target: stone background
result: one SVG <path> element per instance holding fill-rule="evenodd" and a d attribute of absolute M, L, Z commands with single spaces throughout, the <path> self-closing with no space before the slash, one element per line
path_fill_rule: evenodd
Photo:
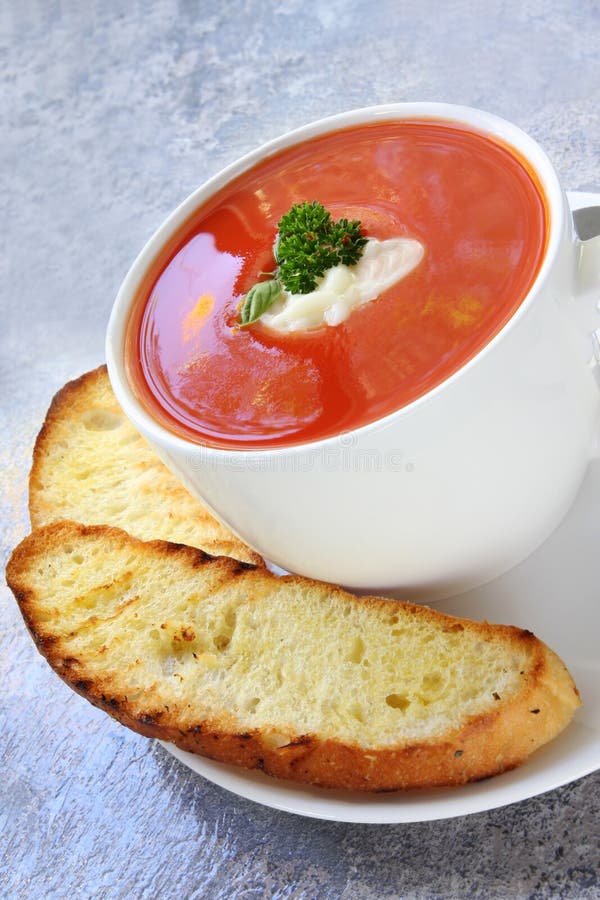
<path fill-rule="evenodd" d="M 391 101 L 429 99 L 470 104 L 503 115 L 530 132 L 547 150 L 567 188 L 600 190 L 600 4 L 595 0 L 364 2 L 360 0 L 223 0 L 219 2 L 115 0 L 4 0 L 0 8 L 0 108 L 3 114 L 1 211 L 0 448 L 3 510 L 0 525 L 3 560 L 28 529 L 25 488 L 32 444 L 52 395 L 65 381 L 102 362 L 105 326 L 114 295 L 135 254 L 168 212 L 210 175 L 260 143 L 307 121 L 353 107 Z M 32 645 L 7 588 L 1 588 L 0 665 L 0 896 L 11 898 L 66 897 L 191 898 L 600 897 L 600 774 L 518 805 L 465 818 L 424 824 L 375 827 L 311 821 L 242 801 L 187 771 L 160 747 L 125 730 L 70 692 L 49 670 Z"/>

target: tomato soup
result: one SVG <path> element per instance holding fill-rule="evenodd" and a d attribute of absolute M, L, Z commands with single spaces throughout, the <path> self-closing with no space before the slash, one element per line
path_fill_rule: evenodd
<path fill-rule="evenodd" d="M 425 120 L 384 122 L 345 129 L 291 147 L 263 161 L 228 184 L 193 215 L 153 265 L 134 305 L 127 336 L 127 367 L 137 394 L 156 419 L 178 435 L 215 447 L 252 449 L 291 445 L 330 437 L 372 422 L 411 403 L 444 381 L 482 349 L 510 318 L 529 291 L 542 262 L 546 239 L 546 213 L 542 194 L 531 171 L 512 149 L 489 137 L 451 123 Z M 318 200 L 337 217 L 361 219 L 364 236 L 376 238 L 411 237 L 423 243 L 424 256 L 414 271 L 372 301 L 358 307 L 340 324 L 291 333 L 276 332 L 259 323 L 238 328 L 239 302 L 264 271 L 273 270 L 273 245 L 279 220 L 295 203 Z"/>

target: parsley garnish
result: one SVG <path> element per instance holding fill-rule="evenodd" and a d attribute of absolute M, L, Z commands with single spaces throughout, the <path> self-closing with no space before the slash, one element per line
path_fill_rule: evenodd
<path fill-rule="evenodd" d="M 255 321 L 278 299 L 284 289 L 294 294 L 306 294 L 316 289 L 318 280 L 328 269 L 340 264 L 350 266 L 356 264 L 360 258 L 367 240 L 362 234 L 360 221 L 347 219 L 333 220 L 330 213 L 317 200 L 294 205 L 279 221 L 275 252 L 276 268 L 273 279 L 256 284 L 245 297 L 240 310 L 240 325 L 248 325 Z"/>

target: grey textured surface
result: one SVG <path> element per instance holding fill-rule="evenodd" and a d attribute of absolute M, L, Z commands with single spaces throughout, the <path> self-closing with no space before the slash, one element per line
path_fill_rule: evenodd
<path fill-rule="evenodd" d="M 422 3 L 299 0 L 251 2 L 5 0 L 1 7 L 2 213 L 1 445 L 3 558 L 27 531 L 26 482 L 33 440 L 54 390 L 103 359 L 104 330 L 114 294 L 134 255 L 167 213 L 209 175 L 263 141 L 314 118 L 356 106 L 408 99 L 437 99 L 479 106 L 516 121 L 543 144 L 569 189 L 600 189 L 600 7 L 596 0 Z M 66 689 L 35 652 L 7 588 L 2 588 L 0 668 L 0 897 L 390 898 L 395 897 L 600 897 L 600 773 L 519 805 L 466 818 L 424 824 L 375 827 L 309 821 L 242 801 L 187 771 L 159 747 L 125 730 Z"/>

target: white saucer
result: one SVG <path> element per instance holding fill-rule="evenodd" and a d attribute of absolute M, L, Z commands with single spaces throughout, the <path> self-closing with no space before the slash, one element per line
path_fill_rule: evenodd
<path fill-rule="evenodd" d="M 485 811 L 536 796 L 600 769 L 600 459 L 592 464 L 572 509 L 557 531 L 526 561 L 502 577 L 474 591 L 437 603 L 436 608 L 457 615 L 521 626 L 534 632 L 562 657 L 578 685 L 584 703 L 571 724 L 560 737 L 536 753 L 527 763 L 512 772 L 459 788 L 387 793 L 371 795 L 311 788 L 271 778 L 258 771 L 248 771 L 193 755 L 165 742 L 164 748 L 200 775 L 235 794 L 273 808 L 315 818 L 356 823 L 405 823 L 442 819 Z M 592 200 L 600 205 L 600 195 L 571 194 L 569 198 L 574 208 Z"/>

